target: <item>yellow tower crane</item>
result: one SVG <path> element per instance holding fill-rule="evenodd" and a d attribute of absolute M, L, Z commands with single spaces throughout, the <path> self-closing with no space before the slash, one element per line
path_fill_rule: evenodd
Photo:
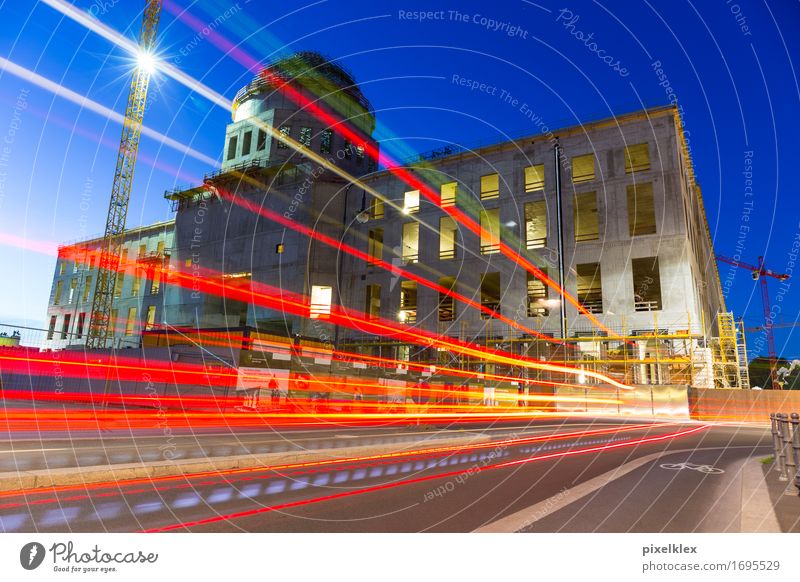
<path fill-rule="evenodd" d="M 154 55 L 155 42 L 161 11 L 161 0 L 146 0 L 138 42 L 139 52 L 138 63 L 132 77 L 105 229 L 86 344 L 87 348 L 108 348 L 108 342 L 113 336 L 112 314 L 116 279 L 120 269 L 121 251 L 134 172 Z"/>

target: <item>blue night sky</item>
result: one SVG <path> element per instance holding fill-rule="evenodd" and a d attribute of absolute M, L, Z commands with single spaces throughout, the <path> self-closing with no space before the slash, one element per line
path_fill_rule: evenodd
<path fill-rule="evenodd" d="M 397 157 L 455 142 L 469 147 L 538 132 L 537 125 L 500 95 L 504 89 L 554 128 L 668 103 L 667 84 L 677 96 L 683 112 L 698 180 L 703 190 L 716 252 L 732 256 L 740 246 L 742 260 L 753 261 L 763 254 L 774 271 L 789 271 L 800 240 L 797 180 L 791 178 L 800 160 L 800 89 L 798 85 L 800 46 L 800 3 L 794 1 L 583 1 L 403 2 L 167 0 L 162 16 L 159 41 L 161 57 L 229 99 L 254 73 L 188 24 L 216 22 L 216 32 L 253 58 L 265 61 L 298 50 L 318 50 L 350 69 L 377 111 L 382 148 Z M 9 71 L 8 61 L 120 113 L 124 113 L 132 59 L 121 49 L 45 4 L 27 0 L 1 1 L 0 88 L 0 258 L 7 278 L 0 291 L 0 322 L 43 326 L 55 258 L 51 245 L 101 233 L 104 223 L 121 127 L 117 122 L 66 100 Z M 163 75 L 156 75 L 144 125 L 218 161 L 229 113 Z M 198 181 L 214 167 L 145 136 L 142 141 L 127 225 L 134 226 L 170 217 L 163 191 Z M 143 0 L 79 0 L 72 3 L 132 39 L 138 34 Z M 727 296 L 728 308 L 753 327 L 763 322 L 760 293 L 748 272 L 739 269 Z M 777 321 L 794 322 L 800 310 L 800 284 L 790 281 L 782 288 L 771 279 L 771 297 L 781 296 Z M 777 348 L 785 357 L 800 357 L 800 330 L 776 330 Z M 455 75 L 499 88 L 493 94 L 452 83 Z M 752 169 L 753 196 L 746 199 L 744 170 Z M 409 13 L 434 10 L 436 19 L 417 21 Z M 660 79 L 654 70 L 658 60 L 667 80 Z M 720 274 L 725 282 L 730 270 L 721 263 Z"/>

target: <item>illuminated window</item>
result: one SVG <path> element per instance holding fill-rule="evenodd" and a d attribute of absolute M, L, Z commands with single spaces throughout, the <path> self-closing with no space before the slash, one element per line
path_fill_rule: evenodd
<path fill-rule="evenodd" d="M 325 319 L 329 318 L 331 312 L 332 294 L 332 287 L 328 286 L 321 286 L 313 285 L 312 287 L 310 307 L 310 318 L 315 319 Z"/>
<path fill-rule="evenodd" d="M 355 150 L 356 152 L 356 160 L 359 165 L 363 164 L 364 158 L 365 149 L 363 145 L 357 145 Z"/>
<path fill-rule="evenodd" d="M 381 297 L 380 298 L 381 291 L 381 286 L 377 284 L 368 284 L 366 287 L 365 312 L 368 318 L 374 319 L 380 317 Z"/>
<path fill-rule="evenodd" d="M 419 256 L 419 223 L 415 222 L 411 222 L 403 224 L 402 235 L 402 257 L 405 262 L 412 263 L 417 263 Z"/>
<path fill-rule="evenodd" d="M 528 272 L 527 279 L 528 317 L 546 316 L 549 314 L 548 305 L 548 287 L 543 281 Z M 546 269 L 542 271 L 546 274 Z"/>
<path fill-rule="evenodd" d="M 481 254 L 494 254 L 499 252 L 500 248 L 500 243 L 499 238 L 500 234 L 499 223 L 499 209 L 485 209 L 480 211 L 481 241 L 480 245 Z"/>
<path fill-rule="evenodd" d="M 445 216 L 440 218 L 439 231 L 440 239 L 439 258 L 443 260 L 456 258 L 456 247 L 458 230 L 456 221 L 451 216 Z"/>
<path fill-rule="evenodd" d="M 383 245 L 384 233 L 383 229 L 371 229 L 368 234 L 368 254 L 372 262 L 382 261 L 383 256 Z"/>
<path fill-rule="evenodd" d="M 250 154 L 251 150 L 252 136 L 252 131 L 248 131 L 244 133 L 243 139 L 242 152 L 242 156 L 246 156 Z"/>
<path fill-rule="evenodd" d="M 47 337 L 48 340 L 52 340 L 54 336 L 55 329 L 57 322 L 57 316 L 51 316 L 48 328 Z"/>
<path fill-rule="evenodd" d="M 92 281 L 92 276 L 87 276 L 85 280 L 82 297 L 82 301 L 84 302 L 88 301 L 89 295 L 91 291 Z"/>
<path fill-rule="evenodd" d="M 146 318 L 145 330 L 150 330 L 155 327 L 156 313 L 156 306 L 150 306 L 148 308 Z"/>
<path fill-rule="evenodd" d="M 650 161 L 648 143 L 642 143 L 629 146 L 625 148 L 625 169 L 626 173 L 632 173 L 640 171 L 645 171 L 650 169 Z"/>
<path fill-rule="evenodd" d="M 662 301 L 660 281 L 660 274 L 658 257 L 650 257 L 632 260 L 634 298 L 634 305 L 635 311 L 656 311 L 662 309 Z"/>
<path fill-rule="evenodd" d="M 575 195 L 574 201 L 574 214 L 575 242 L 583 242 L 597 240 L 599 239 L 599 226 L 598 209 L 596 192 L 588 192 Z"/>
<path fill-rule="evenodd" d="M 165 241 L 161 240 L 162 241 L 158 241 L 157 246 L 156 252 L 159 257 L 161 257 L 164 255 L 165 247 Z"/>
<path fill-rule="evenodd" d="M 347 140 L 345 140 L 344 145 L 344 153 L 345 159 L 351 159 L 352 157 L 352 150 L 353 146 L 351 142 Z"/>
<path fill-rule="evenodd" d="M 629 232 L 630 236 L 634 236 L 652 234 L 656 234 L 656 221 L 654 203 L 653 187 L 652 183 L 628 185 L 627 189 L 628 218 L 629 226 Z"/>
<path fill-rule="evenodd" d="M 266 132 L 260 129 L 258 132 L 257 141 L 257 151 L 263 151 L 266 149 L 267 137 Z"/>
<path fill-rule="evenodd" d="M 134 307 L 129 308 L 126 322 L 125 333 L 126 336 L 131 336 L 134 332 L 136 320 L 137 309 L 138 308 Z"/>
<path fill-rule="evenodd" d="M 124 283 L 124 273 L 118 273 L 115 279 L 115 283 L 114 287 L 113 294 L 115 298 L 120 298 L 121 294 Z"/>
<path fill-rule="evenodd" d="M 309 127 L 301 127 L 299 134 L 299 140 L 300 144 L 306 147 L 311 147 L 312 135 L 312 129 Z"/>
<path fill-rule="evenodd" d="M 481 176 L 480 183 L 480 200 L 487 200 L 494 199 L 499 197 L 499 175 L 495 173 L 493 174 Z"/>
<path fill-rule="evenodd" d="M 496 315 L 500 313 L 500 272 L 494 272 L 492 273 L 484 273 L 481 277 L 480 289 L 481 297 L 481 304 Z M 481 319 L 488 319 L 491 315 L 481 310 Z"/>
<path fill-rule="evenodd" d="M 229 138 L 228 146 L 228 150 L 226 159 L 231 160 L 236 157 L 237 143 L 237 136 L 233 136 Z"/>
<path fill-rule="evenodd" d="M 321 132 L 320 137 L 320 153 L 330 153 L 332 148 L 332 137 L 333 133 L 331 129 L 326 129 Z"/>
<path fill-rule="evenodd" d="M 54 295 L 53 304 L 58 305 L 60 304 L 63 291 L 63 281 L 57 281 Z"/>
<path fill-rule="evenodd" d="M 138 257 L 141 258 L 146 256 L 147 254 L 147 245 L 145 244 L 140 244 L 139 247 Z"/>
<path fill-rule="evenodd" d="M 69 334 L 69 330 L 71 321 L 71 314 L 65 314 L 64 316 L 61 334 L 61 339 L 67 339 Z"/>
<path fill-rule="evenodd" d="M 401 322 L 412 324 L 416 322 L 417 312 L 417 283 L 414 281 L 402 281 L 400 292 L 400 309 L 398 317 Z"/>
<path fill-rule="evenodd" d="M 455 206 L 456 201 L 458 186 L 457 182 L 450 182 L 441 185 L 440 190 L 441 206 L 446 207 Z"/>
<path fill-rule="evenodd" d="M 72 304 L 76 299 L 76 293 L 78 281 L 75 277 L 70 282 L 70 286 L 68 296 L 68 304 Z"/>
<path fill-rule="evenodd" d="M 579 183 L 591 181 L 595 179 L 595 162 L 593 154 L 586 154 L 588 155 L 577 156 L 572 158 L 572 175 L 573 183 Z"/>
<path fill-rule="evenodd" d="M 452 297 L 442 292 L 439 292 L 438 309 L 438 320 L 442 322 L 449 322 L 454 321 L 456 313 L 455 308 L 455 299 Z M 454 292 L 456 287 L 456 279 L 453 277 L 444 277 L 439 280 L 439 285 L 444 288 L 449 290 L 450 292 Z"/>
<path fill-rule="evenodd" d="M 153 267 L 150 271 L 150 278 L 151 282 L 150 289 L 150 294 L 155 295 L 159 294 L 161 285 L 161 270 Z"/>
<path fill-rule="evenodd" d="M 82 339 L 85 325 L 86 313 L 81 311 L 78 316 L 76 331 L 76 335 L 77 339 Z"/>
<path fill-rule="evenodd" d="M 384 218 L 385 208 L 383 200 L 378 198 L 372 198 L 370 204 L 370 215 L 372 219 L 380 219 Z"/>
<path fill-rule="evenodd" d="M 524 207 L 526 246 L 527 249 L 534 249 L 546 247 L 547 241 L 547 226 L 546 205 L 544 200 L 526 203 Z"/>
<path fill-rule="evenodd" d="M 63 276 L 66 270 L 66 261 L 62 259 L 60 263 L 59 262 L 58 274 Z"/>
<path fill-rule="evenodd" d="M 279 128 L 280 135 L 277 144 L 277 149 L 286 149 L 289 147 L 286 142 L 280 139 L 280 137 L 290 137 L 291 127 L 284 125 Z"/>
<path fill-rule="evenodd" d="M 599 263 L 588 263 L 576 265 L 577 283 L 577 297 L 578 301 L 589 313 L 596 314 L 602 314 L 603 310 L 603 301 L 601 281 L 601 271 Z"/>
<path fill-rule="evenodd" d="M 403 212 L 406 214 L 410 214 L 418 212 L 419 208 L 419 197 L 420 193 L 419 190 L 414 190 L 410 191 L 406 191 L 404 195 L 404 201 Z"/>
<path fill-rule="evenodd" d="M 525 184 L 524 189 L 525 192 L 531 192 L 544 189 L 545 185 L 544 176 L 544 167 L 543 163 L 538 165 L 529 166 L 524 168 L 524 180 Z"/>
<path fill-rule="evenodd" d="M 141 281 L 140 277 L 136 276 L 135 275 L 132 281 L 131 296 L 134 297 L 138 296 L 140 291 L 140 287 Z"/>

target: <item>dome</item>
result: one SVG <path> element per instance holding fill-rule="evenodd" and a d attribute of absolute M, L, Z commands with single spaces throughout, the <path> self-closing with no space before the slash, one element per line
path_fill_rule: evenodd
<path fill-rule="evenodd" d="M 328 95 L 333 93 L 341 97 L 343 93 L 372 116 L 373 112 L 371 104 L 362 93 L 351 74 L 339 65 L 332 62 L 318 52 L 302 51 L 275 61 L 266 66 L 253 81 L 238 91 L 233 101 L 234 118 L 237 107 L 244 102 L 260 94 L 271 92 L 285 83 L 290 83 L 304 87 L 312 91 L 316 97 L 325 96 L 324 100 L 329 99 Z"/>

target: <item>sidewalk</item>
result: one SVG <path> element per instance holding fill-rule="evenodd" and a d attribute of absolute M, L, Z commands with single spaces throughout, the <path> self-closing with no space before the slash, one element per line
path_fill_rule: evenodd
<path fill-rule="evenodd" d="M 771 463 L 762 465 L 762 470 L 764 474 L 764 478 L 780 529 L 784 532 L 800 532 L 800 496 L 798 496 L 798 490 L 793 482 L 780 481 L 779 478 L 780 473 L 775 469 L 775 461 Z M 785 493 L 791 484 L 792 496 Z"/>

